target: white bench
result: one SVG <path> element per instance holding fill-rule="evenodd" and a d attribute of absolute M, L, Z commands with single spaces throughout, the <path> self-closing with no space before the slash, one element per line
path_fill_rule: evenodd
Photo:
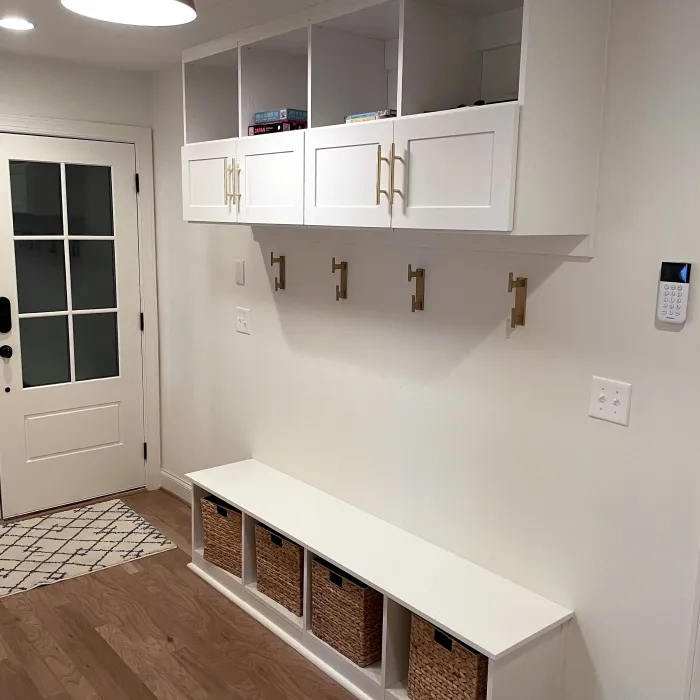
<path fill-rule="evenodd" d="M 190 568 L 362 700 L 399 700 L 406 698 L 410 620 L 413 611 L 489 658 L 488 700 L 560 700 L 563 664 L 563 629 L 573 612 L 470 562 L 425 541 L 317 489 L 257 461 L 250 460 L 188 474 L 193 483 L 193 559 Z M 311 633 L 310 598 L 311 561 L 317 554 L 385 594 L 383 660 L 374 667 L 360 669 Z M 306 549 L 304 614 L 298 618 L 257 591 L 254 552 L 254 525 L 259 521 L 275 529 Z M 243 511 L 243 575 L 241 580 L 204 560 L 200 499 L 211 493 Z"/>

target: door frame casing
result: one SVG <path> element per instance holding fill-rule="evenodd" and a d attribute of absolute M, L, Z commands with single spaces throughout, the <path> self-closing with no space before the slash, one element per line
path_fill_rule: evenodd
<path fill-rule="evenodd" d="M 144 316 L 144 330 L 142 334 L 142 361 L 144 416 L 144 439 L 148 446 L 147 458 L 145 462 L 145 480 L 147 490 L 159 489 L 161 482 L 160 386 L 156 246 L 154 177 L 152 128 L 8 115 L 0 115 L 0 133 L 66 138 L 131 144 L 135 147 L 136 171 L 139 177 L 139 191 L 137 195 L 137 205 L 139 248 L 139 277 L 141 297 L 141 310 Z"/>

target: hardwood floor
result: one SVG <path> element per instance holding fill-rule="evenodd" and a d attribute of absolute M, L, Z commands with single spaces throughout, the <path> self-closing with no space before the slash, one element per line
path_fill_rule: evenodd
<path fill-rule="evenodd" d="M 179 549 L 17 595 L 0 598 L 0 700 L 351 700 L 351 696 L 287 645 L 188 570 L 190 538 L 190 507 L 161 490 L 124 496 L 122 500 L 178 545 Z"/>

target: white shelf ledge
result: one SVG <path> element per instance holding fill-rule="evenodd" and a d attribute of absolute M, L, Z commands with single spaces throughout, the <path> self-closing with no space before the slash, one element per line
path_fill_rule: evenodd
<path fill-rule="evenodd" d="M 425 541 L 254 459 L 188 474 L 194 484 L 226 501 L 372 586 L 387 596 L 494 660 L 499 660 L 516 649 L 560 626 L 573 617 L 573 612 L 485 569 Z"/>

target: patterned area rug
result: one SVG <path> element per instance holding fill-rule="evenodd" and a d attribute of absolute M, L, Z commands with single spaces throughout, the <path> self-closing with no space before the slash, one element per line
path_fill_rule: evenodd
<path fill-rule="evenodd" d="M 97 571 L 172 549 L 177 547 L 121 501 L 116 499 L 110 501 L 0 526 L 0 597 L 6 596 Z"/>

